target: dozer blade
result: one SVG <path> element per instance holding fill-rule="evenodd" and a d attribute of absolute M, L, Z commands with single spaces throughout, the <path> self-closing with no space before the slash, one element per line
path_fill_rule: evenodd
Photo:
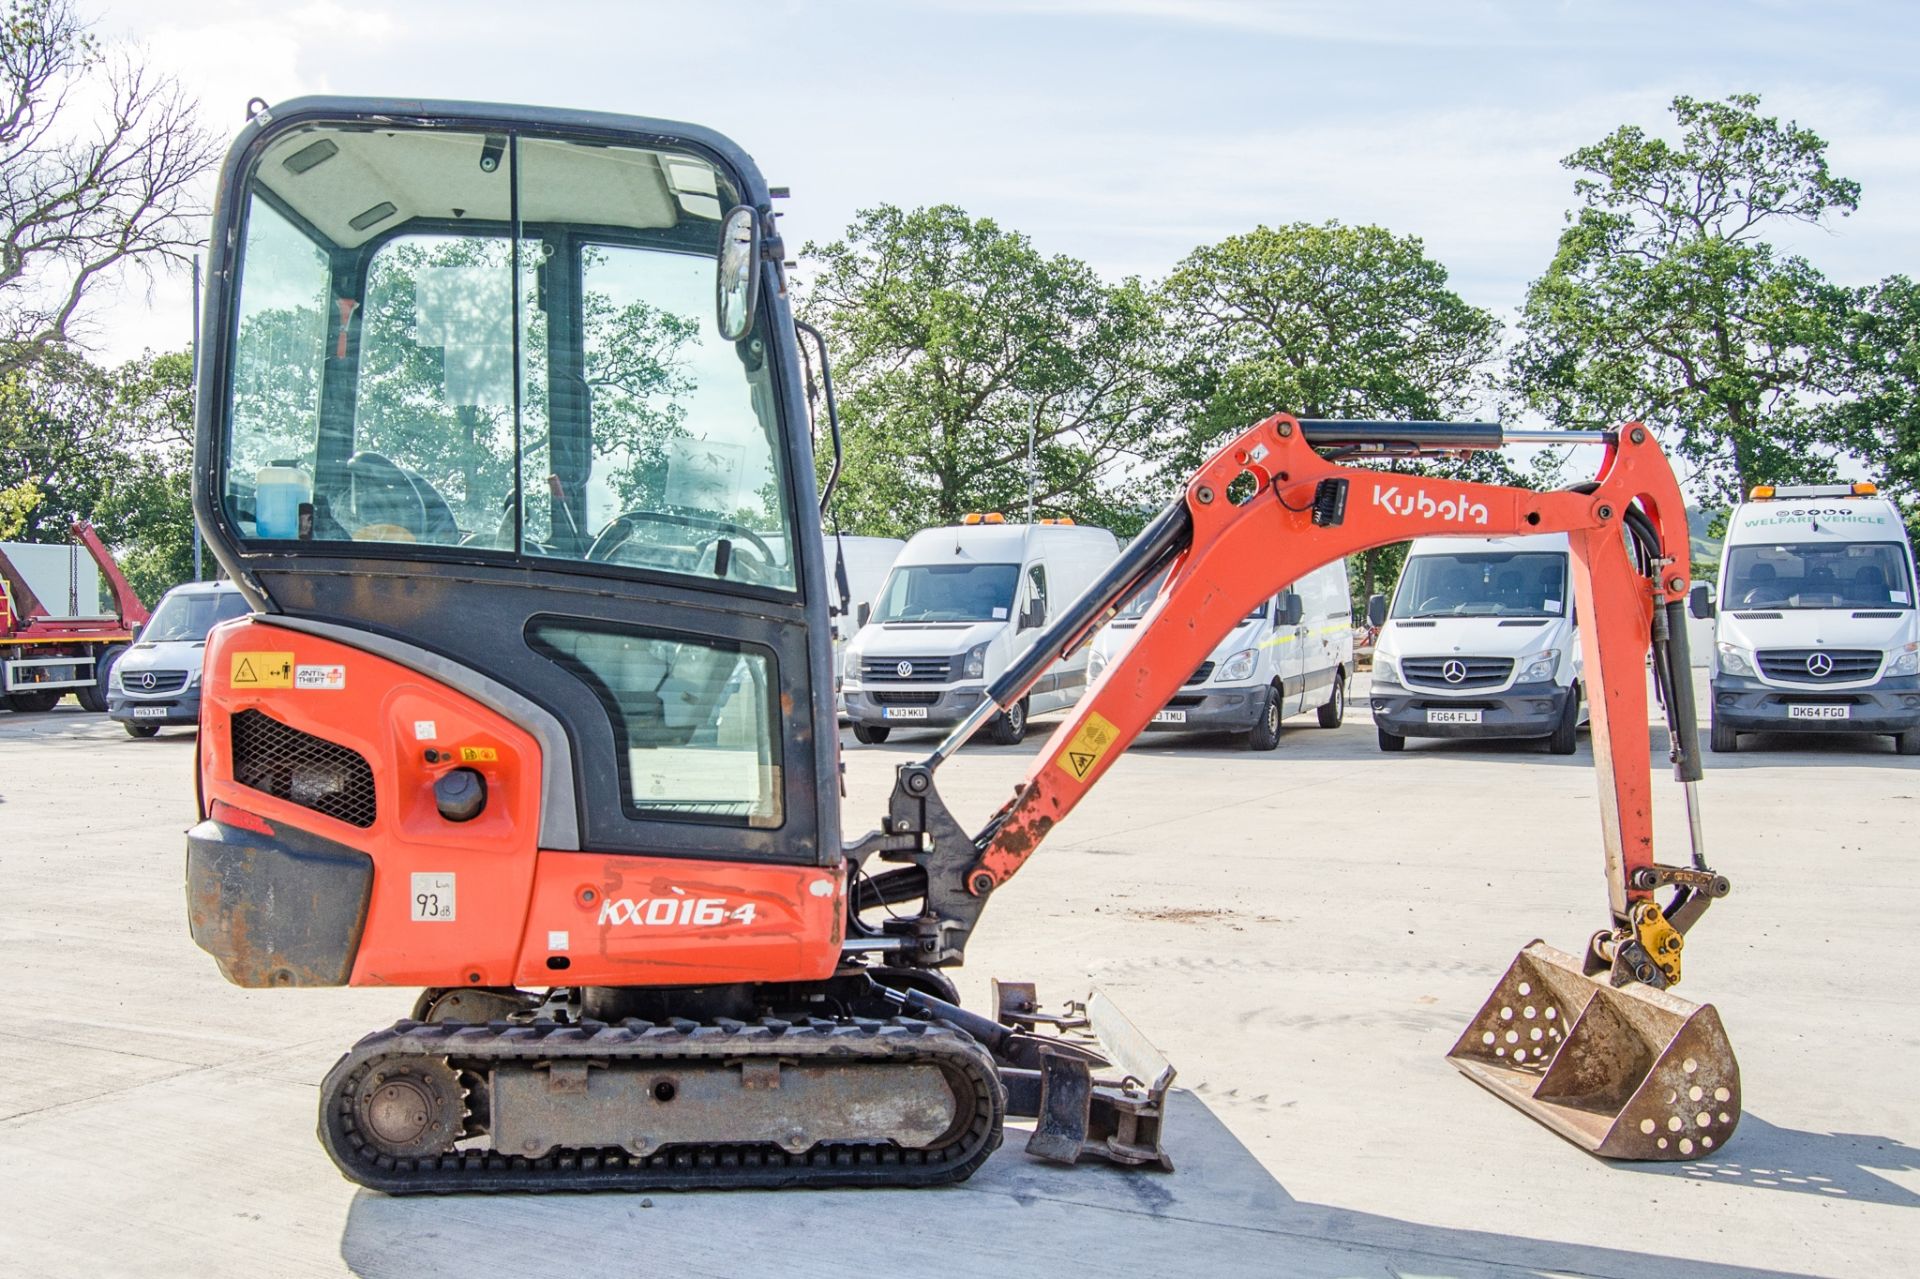
<path fill-rule="evenodd" d="M 1715 1152 L 1730 1140 L 1741 1114 L 1739 1068 L 1716 1010 L 1637 983 L 1620 989 L 1583 973 L 1580 961 L 1537 940 L 1523 949 L 1447 1057 L 1468 1077 L 1570 1141 L 1603 1158 L 1630 1160 L 1687 1160 Z"/>

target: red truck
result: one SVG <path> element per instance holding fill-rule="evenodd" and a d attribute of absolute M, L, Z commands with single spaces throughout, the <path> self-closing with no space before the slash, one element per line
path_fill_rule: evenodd
<path fill-rule="evenodd" d="M 85 710 L 105 711 L 112 667 L 149 615 L 90 524 L 77 520 L 70 529 L 77 544 L 67 548 L 17 545 L 0 546 L 0 704 L 17 713 L 49 711 L 67 692 L 74 693 Z M 106 582 L 112 598 L 111 614 L 95 614 L 92 583 L 82 577 L 85 567 L 78 551 L 83 547 Z M 66 553 L 68 565 L 48 571 L 44 562 L 31 571 L 25 566 L 30 554 L 45 562 L 49 551 Z M 65 598 L 60 598 L 54 588 L 64 584 Z"/>

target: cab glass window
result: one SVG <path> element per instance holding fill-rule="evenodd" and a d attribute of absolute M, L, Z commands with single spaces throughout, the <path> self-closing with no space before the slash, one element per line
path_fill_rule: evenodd
<path fill-rule="evenodd" d="M 245 539 L 464 548 L 792 590 L 797 580 L 773 368 L 758 323 L 738 343 L 722 338 L 713 312 L 720 220 L 738 196 L 714 165 L 690 153 L 491 133 L 317 126 L 288 131 L 267 145 L 251 174 L 233 339 L 229 436 L 220 480 L 229 518 Z"/>
<path fill-rule="evenodd" d="M 526 633 L 533 649 L 590 687 L 612 721 L 625 806 L 630 816 L 704 820 L 762 828 L 781 825 L 781 737 L 774 716 L 776 676 L 772 654 L 761 647 L 658 632 L 536 619 Z"/>

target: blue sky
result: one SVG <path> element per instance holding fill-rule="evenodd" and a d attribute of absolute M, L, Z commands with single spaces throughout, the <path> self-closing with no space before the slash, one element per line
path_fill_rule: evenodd
<path fill-rule="evenodd" d="M 1673 94 L 1762 93 L 1766 110 L 1807 124 L 1829 140 L 1833 169 L 1865 185 L 1861 212 L 1830 227 L 1782 237 L 1837 279 L 1855 283 L 1920 269 L 1920 25 L 1909 5 L 1852 3 L 1292 3 L 1249 0 L 963 0 L 526 3 L 374 3 L 95 0 L 102 32 L 134 40 L 203 99 L 206 124 L 225 135 L 239 127 L 245 100 L 323 92 L 518 100 L 697 120 L 733 135 L 792 196 L 784 219 L 790 242 L 831 237 L 866 205 L 951 202 L 1029 234 L 1043 250 L 1079 255 L 1108 277 L 1162 275 L 1192 247 L 1256 225 L 1337 218 L 1421 236 L 1464 297 L 1510 321 L 1527 284 L 1548 262 L 1572 189 L 1559 158 L 1627 121 L 1661 129 Z M 135 281 L 93 323 L 98 348 L 115 357 L 185 341 L 185 281 Z"/>

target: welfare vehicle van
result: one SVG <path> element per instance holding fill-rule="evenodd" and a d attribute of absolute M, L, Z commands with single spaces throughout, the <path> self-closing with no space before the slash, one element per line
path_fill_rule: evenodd
<path fill-rule="evenodd" d="M 1710 699 L 1710 750 L 1737 751 L 1740 734 L 1759 732 L 1848 732 L 1892 735 L 1900 755 L 1920 755 L 1920 621 L 1916 620 L 1914 558 L 1900 511 L 1868 483 L 1835 485 L 1758 487 L 1730 513 L 1722 550 L 1716 611 L 1712 587 L 1697 583 L 1690 602 L 1695 616 L 1717 615 Z"/>
<path fill-rule="evenodd" d="M 1284 718 L 1315 709 L 1320 727 L 1333 728 L 1343 723 L 1348 688 L 1354 668 L 1354 635 L 1345 559 L 1320 567 L 1255 607 L 1215 648 L 1150 722 L 1149 731 L 1224 732 L 1240 734 L 1250 750 L 1274 750 Z M 1093 681 L 1131 646 L 1161 583 L 1158 577 L 1131 597 L 1096 635 L 1088 651 L 1088 680 Z"/>
<path fill-rule="evenodd" d="M 835 592 L 831 621 L 834 649 L 834 673 L 837 708 L 845 719 L 844 682 L 846 648 L 858 629 L 866 623 L 873 603 L 905 542 L 901 539 L 872 536 L 829 534 L 825 540 L 825 559 Z"/>
<path fill-rule="evenodd" d="M 998 514 L 968 515 L 961 525 L 928 529 L 910 538 L 894 564 L 866 622 L 848 648 L 843 688 L 847 714 L 858 742 L 883 743 L 894 727 L 944 727 L 960 722 L 985 698 L 985 688 L 1034 643 L 1053 614 L 1088 588 L 1119 554 L 1112 532 L 1058 521 L 1010 525 Z M 1070 707 L 1087 686 L 1086 646 L 1049 666 L 1022 701 L 988 721 L 984 736 L 997 744 L 1014 744 L 1024 738 L 1029 716 Z"/>
<path fill-rule="evenodd" d="M 1543 739 L 1553 754 L 1573 754 L 1582 717 L 1582 659 L 1570 593 L 1569 542 L 1565 533 L 1495 538 L 1438 537 L 1414 539 L 1389 605 L 1384 595 L 1369 600 L 1369 623 L 1379 627 L 1369 699 L 1381 751 L 1402 751 L 1409 737 Z"/>
<path fill-rule="evenodd" d="M 167 592 L 137 637 L 112 668 L 107 696 L 107 714 L 135 738 L 152 738 L 162 727 L 198 725 L 203 659 L 209 633 L 216 624 L 248 615 L 250 607 L 238 589 L 229 581 L 186 583 Z"/>

